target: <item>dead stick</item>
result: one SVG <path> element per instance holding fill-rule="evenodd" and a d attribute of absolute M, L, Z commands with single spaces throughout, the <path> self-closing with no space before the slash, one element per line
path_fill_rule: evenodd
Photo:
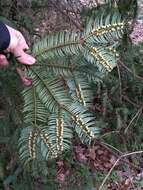
<path fill-rule="evenodd" d="M 131 69 L 126 66 L 122 61 L 119 61 L 119 64 L 124 68 L 130 73 L 136 77 L 138 79 L 142 81 L 143 81 L 143 77 L 140 76 L 133 73 Z"/>
<path fill-rule="evenodd" d="M 106 149 L 112 154 L 116 157 L 117 157 L 117 158 L 121 156 L 121 154 L 123 154 L 122 152 L 117 152 L 120 153 L 120 155 L 111 150 L 112 149 L 107 146 L 108 145 L 103 144 L 105 143 L 103 142 L 98 139 L 99 140 L 95 140 L 95 143 L 105 148 Z M 129 165 L 133 168 L 137 170 L 139 170 L 141 169 L 137 166 L 128 161 L 123 157 L 121 160 L 123 162 Z"/>
<path fill-rule="evenodd" d="M 103 190 L 102 189 L 105 183 L 109 177 L 113 170 L 120 160 L 129 156 L 136 154 L 142 154 L 143 152 L 143 151 L 135 151 L 137 152 L 133 152 L 122 155 L 118 158 L 108 173 L 104 179 L 101 185 L 100 184 L 99 190 Z"/>

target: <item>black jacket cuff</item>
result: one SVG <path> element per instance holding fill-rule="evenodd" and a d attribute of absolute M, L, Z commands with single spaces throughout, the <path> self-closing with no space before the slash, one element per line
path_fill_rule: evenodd
<path fill-rule="evenodd" d="M 8 29 L 5 24 L 0 21 L 0 52 L 1 52 L 7 49 L 10 43 L 10 34 L 8 30 Z"/>

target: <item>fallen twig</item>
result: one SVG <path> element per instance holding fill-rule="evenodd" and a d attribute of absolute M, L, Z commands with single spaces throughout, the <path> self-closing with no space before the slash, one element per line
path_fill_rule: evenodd
<path fill-rule="evenodd" d="M 126 66 L 123 62 L 119 60 L 118 63 L 130 73 L 136 78 L 141 81 L 143 81 L 143 77 L 140 76 L 135 74 L 136 73 L 133 73 L 131 69 Z"/>
<path fill-rule="evenodd" d="M 103 190 L 102 189 L 105 183 L 109 177 L 113 170 L 116 166 L 120 160 L 126 157 L 136 154 L 142 154 L 143 152 L 143 151 L 135 151 L 137 152 L 133 152 L 122 155 L 118 158 L 108 173 L 101 184 L 99 188 L 99 190 Z"/>
<path fill-rule="evenodd" d="M 109 144 L 107 144 L 103 142 L 98 139 L 99 140 L 95 140 L 95 143 L 105 148 L 106 149 L 117 158 L 122 156 L 123 154 L 123 152 L 122 152 Z M 132 163 L 125 159 L 123 158 L 125 157 L 121 158 L 121 161 L 129 165 L 130 165 L 130 167 L 134 168 L 136 170 L 140 170 L 140 168 Z M 113 148 L 115 150 L 118 152 L 119 153 L 117 153 L 112 150 Z M 110 148 L 112 147 L 112 149 Z"/>
<path fill-rule="evenodd" d="M 123 95 L 122 94 L 122 98 L 126 101 L 132 105 L 137 108 L 143 108 L 143 105 L 142 104 L 138 104 L 129 99 L 127 96 Z"/>

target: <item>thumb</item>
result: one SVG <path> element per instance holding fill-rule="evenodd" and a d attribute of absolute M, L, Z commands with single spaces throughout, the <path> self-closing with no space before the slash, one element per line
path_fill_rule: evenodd
<path fill-rule="evenodd" d="M 26 53 L 25 53 L 23 49 L 20 49 L 16 48 L 16 51 L 13 52 L 18 61 L 23 64 L 29 65 L 33 65 L 36 61 L 36 59 L 30 55 Z"/>
<path fill-rule="evenodd" d="M 0 54 L 0 67 L 4 67 L 9 65 L 9 63 L 5 56 L 6 55 Z"/>

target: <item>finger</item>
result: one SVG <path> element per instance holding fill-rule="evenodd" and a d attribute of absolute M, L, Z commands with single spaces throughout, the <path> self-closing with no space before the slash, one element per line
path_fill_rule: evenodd
<path fill-rule="evenodd" d="M 26 53 L 21 49 L 16 48 L 16 51 L 14 51 L 14 54 L 18 61 L 23 64 L 29 65 L 33 65 L 36 61 L 36 59 L 30 55 Z"/>
<path fill-rule="evenodd" d="M 0 54 L 0 67 L 4 67 L 9 65 L 9 63 L 5 56 L 6 55 Z"/>
<path fill-rule="evenodd" d="M 27 77 L 22 77 L 21 79 L 24 86 L 31 86 L 32 84 L 32 79 L 31 79 Z"/>
<path fill-rule="evenodd" d="M 35 58 L 30 55 L 25 53 L 24 51 L 22 55 L 21 53 L 20 57 L 19 55 L 17 59 L 20 63 L 28 65 L 32 65 L 36 62 Z"/>
<path fill-rule="evenodd" d="M 16 70 L 19 75 L 24 86 L 31 86 L 32 84 L 32 79 L 29 78 L 25 76 L 22 70 L 23 69 L 21 69 L 17 67 Z"/>

